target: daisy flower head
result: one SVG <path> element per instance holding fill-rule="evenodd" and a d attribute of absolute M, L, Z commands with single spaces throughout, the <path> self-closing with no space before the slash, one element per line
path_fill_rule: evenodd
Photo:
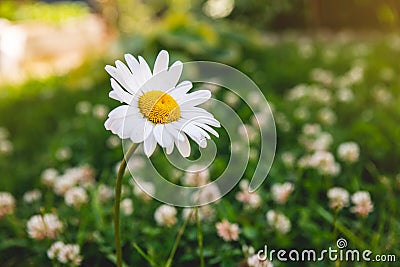
<path fill-rule="evenodd" d="M 210 133 L 218 137 L 218 133 L 209 126 L 220 127 L 220 123 L 216 120 L 212 114 L 197 106 L 207 101 L 211 96 L 211 92 L 207 90 L 199 90 L 195 92 L 187 93 L 193 86 L 190 81 L 183 81 L 179 83 L 183 68 L 183 63 L 179 61 L 174 62 L 169 68 L 169 53 L 163 49 L 157 56 L 152 72 L 147 62 L 140 55 L 137 59 L 129 53 L 125 55 L 127 66 L 119 60 L 115 61 L 116 66 L 105 66 L 106 71 L 112 76 L 111 81 L 112 90 L 109 94 L 109 97 L 124 103 L 110 112 L 104 126 L 122 139 L 129 139 L 135 143 L 143 143 L 146 156 L 150 157 L 153 153 L 157 144 L 166 149 L 166 153 L 170 154 L 176 146 L 181 155 L 187 158 L 190 154 L 190 144 L 187 136 L 194 140 L 200 147 L 205 148 L 207 144 L 206 139 L 210 139 Z"/>

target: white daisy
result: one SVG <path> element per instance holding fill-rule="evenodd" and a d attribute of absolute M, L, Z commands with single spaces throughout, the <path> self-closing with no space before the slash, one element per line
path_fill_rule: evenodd
<path fill-rule="evenodd" d="M 192 87 L 191 81 L 183 81 L 178 84 L 183 68 L 182 62 L 177 61 L 169 67 L 169 53 L 163 49 L 158 55 L 155 62 L 153 72 L 143 58 L 139 56 L 138 60 L 130 54 L 125 55 L 127 66 L 119 60 L 115 61 L 116 67 L 107 65 L 105 69 L 112 76 L 111 81 L 112 90 L 108 96 L 125 104 L 118 107 L 111 111 L 105 123 L 105 128 L 123 139 L 129 138 L 135 143 L 144 142 L 144 152 L 149 157 L 154 151 L 157 143 L 166 150 L 167 154 L 172 153 L 175 145 L 184 158 L 190 155 L 190 145 L 187 135 L 203 148 L 207 145 L 206 139 L 210 139 L 208 132 L 218 137 L 218 133 L 209 126 L 220 127 L 220 123 L 216 120 L 212 114 L 196 106 L 208 100 L 211 96 L 211 92 L 207 90 L 201 90 L 191 93 L 187 93 Z"/>

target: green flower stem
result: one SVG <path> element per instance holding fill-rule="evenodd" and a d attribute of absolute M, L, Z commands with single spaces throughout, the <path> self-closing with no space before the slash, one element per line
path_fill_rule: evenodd
<path fill-rule="evenodd" d="M 116 255 L 117 267 L 122 267 L 122 252 L 120 232 L 120 205 L 122 185 L 122 179 L 127 165 L 127 161 L 137 148 L 139 144 L 133 143 L 126 154 L 121 163 L 119 169 L 116 181 L 115 191 L 114 208 L 114 231 L 115 237 Z"/>
<path fill-rule="evenodd" d="M 197 206 L 195 209 L 195 214 L 197 229 L 197 233 L 199 249 L 200 265 L 200 267 L 204 267 L 205 266 L 204 262 L 203 249 L 203 239 L 200 222 L 199 215 L 199 209 Z"/>
<path fill-rule="evenodd" d="M 186 219 L 179 230 L 173 246 L 173 247 L 165 265 L 165 267 L 170 267 L 172 264 L 173 259 L 175 254 L 178 247 L 178 245 L 183 234 L 188 223 L 190 219 L 193 215 L 193 212 L 191 212 Z"/>
<path fill-rule="evenodd" d="M 337 218 L 339 210 L 339 207 L 336 207 L 334 211 L 333 220 L 333 232 L 334 242 L 336 242 L 337 238 Z M 340 267 L 340 260 L 338 259 L 335 263 L 335 267 Z"/>

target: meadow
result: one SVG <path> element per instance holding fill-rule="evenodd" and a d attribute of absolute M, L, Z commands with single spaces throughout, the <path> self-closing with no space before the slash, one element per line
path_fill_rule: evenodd
<path fill-rule="evenodd" d="M 240 183 L 218 202 L 200 208 L 198 213 L 202 238 L 202 249 L 198 244 L 199 228 L 187 209 L 167 206 L 144 193 L 132 180 L 129 171 L 124 176 L 121 223 L 124 261 L 127 266 L 165 266 L 177 235 L 187 220 L 187 226 L 178 244 L 172 266 L 200 266 L 199 253 L 203 254 L 205 266 L 272 266 L 265 263 L 253 263 L 249 260 L 266 245 L 276 250 L 337 248 L 337 239 L 346 239 L 348 249 L 371 250 L 373 255 L 393 255 L 400 261 L 399 241 L 400 227 L 398 201 L 400 190 L 400 171 L 398 165 L 400 157 L 400 80 L 399 76 L 400 36 L 394 33 L 321 32 L 314 34 L 295 32 L 272 33 L 260 31 L 235 23 L 213 23 L 175 14 L 168 17 L 148 34 L 123 35 L 114 42 L 111 51 L 101 57 L 88 57 L 83 65 L 65 74 L 39 79 L 30 79 L 20 84 L 2 84 L 0 95 L 0 266 L 114 266 L 113 201 L 116 171 L 123 154 L 120 138 L 103 128 L 107 115 L 118 103 L 108 97 L 110 82 L 104 66 L 122 58 L 124 53 L 143 56 L 152 65 L 158 52 L 163 49 L 168 50 L 172 59 L 181 61 L 202 60 L 220 62 L 236 68 L 251 78 L 263 92 L 272 109 L 277 129 L 277 147 L 274 162 L 266 180 L 256 192 L 248 193 L 248 182 L 257 159 L 260 140 L 255 116 L 242 100 L 223 88 L 215 88 L 212 96 L 232 106 L 246 124 L 246 130 L 238 129 L 250 142 L 250 161 Z M 206 183 L 222 172 L 230 152 L 226 148 L 209 169 L 191 175 L 167 165 L 161 148 L 151 158 L 171 180 L 181 185 L 197 185 Z M 317 262 L 283 262 L 272 260 L 273 266 L 364 266 L 371 266 L 369 262 L 326 261 Z M 57 240 L 70 245 L 63 255 L 52 246 Z M 230 147 L 229 139 L 221 138 L 213 140 L 222 148 Z M 137 168 L 146 168 L 142 153 L 137 153 Z M 43 229 L 37 221 L 47 216 L 47 229 Z M 376 266 L 397 266 L 395 262 L 381 262 Z"/>

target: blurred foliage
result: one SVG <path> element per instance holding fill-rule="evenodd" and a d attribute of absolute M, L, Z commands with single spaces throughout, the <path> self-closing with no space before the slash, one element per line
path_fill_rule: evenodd
<path fill-rule="evenodd" d="M 86 15 L 90 13 L 89 7 L 83 2 L 70 2 L 66 1 L 64 2 L 48 3 L 32 1 L 24 2 L 22 5 L 20 2 L 11 0 L 4 0 L 0 2 L 0 17 L 5 18 L 12 21 L 39 21 L 49 23 L 58 24 L 64 22 L 66 19 L 71 18 L 81 17 Z"/>
<path fill-rule="evenodd" d="M 88 163 L 96 169 L 96 181 L 113 187 L 115 176 L 114 168 L 123 155 L 121 147 L 110 148 L 107 144 L 111 134 L 104 129 L 104 117 L 96 115 L 96 105 L 112 109 L 119 104 L 107 97 L 110 90 L 109 79 L 103 68 L 114 60 L 123 58 L 124 53 L 144 56 L 151 66 L 159 49 L 167 49 L 171 55 L 171 61 L 209 60 L 228 64 L 237 68 L 253 79 L 273 106 L 278 130 L 278 145 L 276 159 L 268 178 L 258 192 L 262 198 L 263 205 L 255 211 L 245 209 L 235 198 L 236 188 L 217 204 L 212 206 L 216 211 L 218 220 L 225 218 L 238 223 L 242 229 L 240 242 L 225 243 L 216 236 L 214 222 L 202 224 L 205 243 L 204 253 L 207 266 L 234 266 L 244 258 L 240 248 L 245 243 L 261 249 L 266 243 L 273 248 L 327 248 L 334 245 L 332 234 L 334 216 L 328 205 L 326 191 L 333 186 L 341 186 L 352 192 L 364 190 L 370 191 L 374 204 L 374 211 L 368 218 L 359 219 L 347 209 L 339 215 L 338 233 L 347 239 L 352 248 L 367 248 L 377 253 L 394 253 L 399 256 L 398 237 L 400 233 L 398 199 L 400 189 L 398 161 L 400 154 L 399 138 L 400 104 L 400 83 L 399 74 L 400 35 L 353 35 L 348 33 L 307 35 L 289 32 L 278 34 L 266 33 L 228 19 L 215 20 L 188 12 L 193 7 L 189 1 L 170 1 L 166 8 L 162 1 L 151 1 L 151 6 L 139 1 L 119 0 L 121 35 L 110 50 L 110 54 L 100 58 L 89 58 L 86 64 L 64 76 L 30 81 L 21 85 L 9 85 L 1 87 L 0 110 L 0 127 L 5 127 L 10 133 L 9 138 L 14 148 L 10 154 L 0 154 L 0 191 L 10 191 L 17 199 L 17 210 L 13 221 L 0 220 L 0 259 L 3 266 L 50 266 L 45 253 L 51 242 L 47 240 L 40 242 L 30 240 L 25 232 L 25 223 L 31 214 L 55 210 L 69 227 L 63 239 L 81 244 L 84 257 L 83 266 L 113 266 L 113 242 L 111 216 L 112 203 L 99 203 L 96 188 L 89 189 L 90 202 L 78 212 L 66 206 L 63 199 L 41 184 L 39 177 L 44 169 L 53 167 L 62 172 L 70 167 Z M 334 138 L 330 150 L 334 154 L 340 143 L 355 140 L 361 147 L 360 161 L 352 166 L 341 162 L 342 171 L 338 177 L 324 177 L 312 170 L 286 166 L 280 158 L 285 151 L 294 154 L 296 161 L 307 153 L 299 142 L 303 125 L 316 122 Z M 166 258 L 179 225 L 167 229 L 157 226 L 153 218 L 154 210 L 160 205 L 157 201 L 145 202 L 135 196 L 129 195 L 134 201 L 134 215 L 122 218 L 122 223 L 125 261 L 131 266 L 147 266 L 132 244 L 133 240 L 151 257 L 159 263 Z M 198 266 L 196 227 L 190 224 L 181 242 L 173 266 Z M 292 220 L 292 231 L 287 235 L 276 233 L 266 224 L 265 213 L 270 209 L 277 209 Z M 330 101 L 322 103 L 306 97 L 292 101 L 288 96 L 298 85 L 325 90 L 330 95 Z M 292 181 L 295 185 L 295 191 L 285 206 L 273 202 L 270 190 L 271 184 Z M 41 202 L 29 205 L 21 200 L 23 193 L 33 188 L 39 188 L 44 196 Z M 247 106 L 240 102 L 234 107 L 247 124 L 251 123 L 251 115 Z M 326 123 L 319 115 L 321 110 L 331 110 L 337 120 L 333 123 Z M 340 100 L 339 93 L 342 89 L 348 89 L 353 97 L 350 102 Z M 70 158 L 60 159 L 56 152 L 67 147 L 71 152 Z M 88 113 L 78 113 L 78 107 L 83 101 L 89 104 Z M 217 163 L 211 174 L 221 173 L 223 164 Z M 219 99 L 224 99 L 226 91 L 222 89 L 214 94 Z M 227 139 L 219 138 L 220 146 L 228 147 Z M 160 152 L 153 157 L 156 162 L 163 162 Z M 315 263 L 302 263 L 302 266 L 316 266 Z M 289 263 L 284 265 L 277 262 L 277 266 L 297 266 Z M 252 174 L 249 167 L 244 179 Z M 331 266 L 324 261 L 317 266 Z M 127 176 L 124 185 L 131 186 Z M 251 147 L 256 148 L 260 145 L 255 141 Z M 340 266 L 355 266 L 352 262 Z M 352 83 L 344 84 L 350 76 Z M 357 266 L 369 266 L 366 262 Z"/>

